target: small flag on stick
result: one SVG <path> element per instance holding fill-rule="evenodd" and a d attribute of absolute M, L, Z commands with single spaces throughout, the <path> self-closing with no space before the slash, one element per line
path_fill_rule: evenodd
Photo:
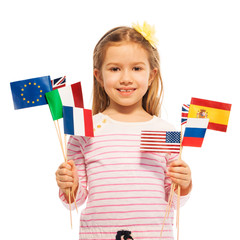
<path fill-rule="evenodd" d="M 63 116 L 63 105 L 65 106 L 69 106 L 83 108 L 84 106 L 83 102 L 83 98 L 81 85 L 80 81 L 76 83 L 69 86 L 58 89 L 52 91 L 47 93 L 46 96 L 49 107 L 54 121 L 62 118 Z"/>
<path fill-rule="evenodd" d="M 190 104 L 183 104 L 182 107 L 181 121 L 181 125 L 183 125 L 187 123 L 187 121 L 189 109 Z"/>
<path fill-rule="evenodd" d="M 197 98 L 193 98 L 192 97 L 191 102 L 189 109 L 188 117 L 191 118 L 208 118 L 209 120 L 208 129 L 225 132 L 227 131 L 227 127 L 230 113 L 231 109 L 231 104 L 207 100 Z"/>
<path fill-rule="evenodd" d="M 81 136 L 92 137 L 94 136 L 93 129 L 92 111 L 87 109 L 71 107 L 67 106 L 63 106 L 63 116 L 64 128 L 64 132 L 65 134 Z"/>
<path fill-rule="evenodd" d="M 180 132 L 174 131 L 142 131 L 141 134 L 141 139 L 140 150 L 143 151 L 152 151 L 164 153 L 179 153 L 180 151 Z"/>
<path fill-rule="evenodd" d="M 66 76 L 65 76 L 63 77 L 62 77 L 51 80 L 52 86 L 52 88 L 53 90 L 61 88 L 66 86 Z"/>
<path fill-rule="evenodd" d="M 188 118 L 186 126 L 182 143 L 182 146 L 199 147 L 201 147 L 203 142 L 207 127 L 208 127 L 209 119 L 203 118 L 204 119 L 198 118 Z"/>
<path fill-rule="evenodd" d="M 45 77 L 41 77 L 29 79 L 13 82 L 10 83 L 12 94 L 14 106 L 15 109 L 19 109 L 38 106 L 47 104 L 45 97 L 45 93 L 46 93 L 52 90 L 51 82 L 50 80 L 50 76 L 43 76 Z"/>

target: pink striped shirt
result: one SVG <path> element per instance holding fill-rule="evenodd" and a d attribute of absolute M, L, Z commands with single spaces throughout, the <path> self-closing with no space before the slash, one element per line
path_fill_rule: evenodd
<path fill-rule="evenodd" d="M 141 130 L 153 130 L 170 131 L 175 130 L 171 125 L 155 116 L 151 121 L 133 123 L 116 121 L 101 113 L 94 116 L 95 138 L 90 138 L 73 136 L 69 138 L 68 149 L 68 160 L 74 160 L 76 166 L 78 170 L 79 180 L 79 187 L 76 200 L 78 206 L 81 206 L 87 198 L 86 208 L 81 211 L 79 240 L 114 240 L 118 230 L 128 230 L 132 232 L 132 236 L 135 240 L 139 239 L 150 240 L 159 239 L 171 185 L 170 179 L 166 176 L 167 168 L 170 162 L 177 159 L 178 155 L 165 154 L 153 152 L 140 152 L 140 142 Z M 172 229 L 174 216 L 174 208 L 176 208 L 177 200 L 176 195 L 174 195 L 172 207 L 169 217 L 164 224 L 163 239 L 173 239 L 173 233 Z M 70 207 L 61 191 L 60 198 L 66 207 Z M 185 203 L 189 196 L 181 197 L 181 206 Z M 73 203 L 70 208 L 75 209 L 75 207 Z"/>

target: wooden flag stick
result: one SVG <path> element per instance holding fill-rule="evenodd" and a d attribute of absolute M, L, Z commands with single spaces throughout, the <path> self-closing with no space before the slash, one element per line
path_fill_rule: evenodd
<path fill-rule="evenodd" d="M 69 195 L 73 195 L 72 196 L 74 200 L 75 205 L 77 213 L 78 213 L 77 206 L 75 198 L 74 193 L 72 188 L 69 188 Z M 64 140 L 65 150 L 66 156 L 65 156 L 67 160 L 67 134 L 64 134 Z"/>
<path fill-rule="evenodd" d="M 72 227 L 72 213 L 71 206 L 71 202 L 72 188 L 69 188 L 69 195 L 68 193 L 69 197 L 69 201 L 70 215 L 71 229 Z M 67 136 L 68 135 L 64 134 L 64 139 L 65 153 L 65 158 L 67 162 Z M 75 205 L 76 207 L 75 197 L 74 200 Z"/>
<path fill-rule="evenodd" d="M 179 185 L 178 186 L 178 192 L 177 207 L 177 224 L 176 222 L 177 230 L 177 240 L 179 240 L 179 229 L 180 225 L 179 227 L 180 212 L 180 197 L 181 189 Z"/>
<path fill-rule="evenodd" d="M 69 204 L 70 212 L 70 216 L 71 230 L 72 228 L 72 217 L 71 204 L 71 192 L 69 187 Z"/>
<path fill-rule="evenodd" d="M 177 209 L 176 220 L 177 236 L 177 240 L 179 240 L 179 229 L 180 225 L 179 227 L 180 215 L 180 200 L 181 192 L 181 188 L 178 184 L 177 191 Z M 180 151 L 178 160 L 182 159 L 181 158 L 183 148 L 182 145 L 182 133 L 183 131 L 182 126 L 181 124 L 181 128 L 180 143 Z"/>
<path fill-rule="evenodd" d="M 65 146 L 65 152 L 64 149 L 62 140 L 61 133 L 59 123 L 59 121 L 57 120 L 55 121 L 54 122 L 54 123 L 58 137 L 62 151 L 65 162 L 67 162 L 66 143 Z M 70 219 L 71 229 L 72 227 L 72 220 L 71 205 L 71 188 L 69 188 L 69 195 L 68 193 L 69 199 L 70 215 Z"/>
<path fill-rule="evenodd" d="M 66 161 L 66 160 L 63 146 L 61 137 L 61 133 L 60 132 L 58 120 L 57 119 L 57 124 L 55 120 L 54 123 L 58 137 L 62 151 L 65 163 Z"/>
<path fill-rule="evenodd" d="M 164 221 L 163 219 L 162 228 L 160 234 L 160 240 L 162 237 L 162 235 L 166 219 L 167 217 L 168 219 L 172 203 L 174 188 L 175 190 L 175 185 L 173 182 L 171 185 L 170 195 L 169 196 L 167 208 L 165 212 Z"/>

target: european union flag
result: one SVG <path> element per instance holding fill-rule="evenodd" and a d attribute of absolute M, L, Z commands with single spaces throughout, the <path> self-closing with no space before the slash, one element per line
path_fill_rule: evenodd
<path fill-rule="evenodd" d="M 51 81 L 50 76 L 43 76 L 45 77 L 41 77 L 24 80 L 13 82 L 10 83 L 12 94 L 15 109 L 19 109 L 48 104 L 45 98 L 45 93 L 51 91 L 52 91 Z"/>

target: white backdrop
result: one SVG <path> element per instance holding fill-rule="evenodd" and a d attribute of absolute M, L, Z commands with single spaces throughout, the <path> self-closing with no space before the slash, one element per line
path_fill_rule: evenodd
<path fill-rule="evenodd" d="M 111 28 L 121 25 L 131 26 L 133 21 L 141 23 L 145 20 L 155 25 L 158 39 L 162 74 L 165 86 L 164 110 L 161 116 L 180 129 L 180 113 L 182 103 L 190 103 L 191 97 L 195 97 L 224 102 L 233 104 L 227 133 L 208 130 L 202 149 L 184 148 L 183 159 L 191 166 L 193 179 L 193 190 L 189 202 L 180 211 L 180 239 L 188 240 L 217 239 L 237 239 L 239 235 L 239 173 L 240 161 L 238 148 L 240 131 L 238 126 L 240 103 L 239 93 L 240 67 L 240 44 L 239 26 L 240 18 L 238 1 L 229 0 L 221 1 L 206 0 L 196 1 L 191 0 L 171 1 L 158 0 L 84 1 L 43 0 L 39 1 L 30 0 L 14 1 L 9 0 L 0 2 L 0 24 L 1 29 L 0 48 L 0 68 L 2 91 L 0 98 L 1 109 L 0 128 L 1 135 L 0 192 L 0 216 L 1 220 L 0 235 L 4 240 L 21 239 L 29 240 L 56 239 L 78 239 L 79 215 L 73 212 L 73 230 L 70 229 L 69 213 L 62 205 L 58 198 L 58 190 L 55 180 L 55 171 L 63 159 L 52 119 L 47 105 L 23 110 L 13 110 L 13 106 L 9 82 L 48 75 L 53 78 L 66 75 L 68 84 L 82 81 L 85 107 L 91 108 L 92 82 L 92 54 L 94 46 L 103 34 Z"/>

